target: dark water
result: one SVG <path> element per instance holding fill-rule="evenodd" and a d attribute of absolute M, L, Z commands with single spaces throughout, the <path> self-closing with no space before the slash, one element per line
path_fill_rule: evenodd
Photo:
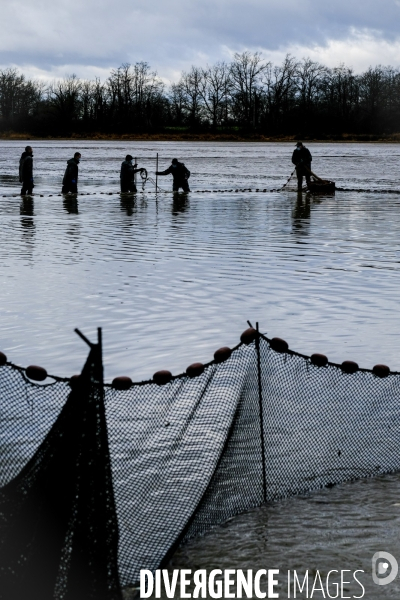
<path fill-rule="evenodd" d="M 280 598 L 288 598 L 287 572 L 296 570 L 301 581 L 308 569 L 310 576 L 309 598 L 324 598 L 320 591 L 311 596 L 312 585 L 316 572 L 320 572 L 327 599 L 326 578 L 329 571 L 336 569 L 339 573 L 331 577 L 332 582 L 340 580 L 340 572 L 345 571 L 344 580 L 351 581 L 350 585 L 345 585 L 343 597 L 361 596 L 363 589 L 353 580 L 353 571 L 360 570 L 365 571 L 357 575 L 365 590 L 363 597 L 369 600 L 384 599 L 398 599 L 400 595 L 400 582 L 399 578 L 386 586 L 378 586 L 373 583 L 371 575 L 371 559 L 375 553 L 383 550 L 390 553 L 400 562 L 400 490 L 398 477 L 386 476 L 343 485 L 308 496 L 294 498 L 265 506 L 238 517 L 208 534 L 180 548 L 170 563 L 169 569 L 205 569 L 209 572 L 213 569 L 254 569 L 279 569 L 279 587 Z M 307 598 L 305 594 L 297 593 L 297 598 Z M 330 587 L 330 593 L 334 598 L 335 588 Z"/>
<path fill-rule="evenodd" d="M 17 169 L 19 156 L 26 142 L 0 142 L 0 147 L 0 200 L 2 260 L 0 264 L 0 348 L 15 364 L 42 364 L 51 373 L 67 376 L 80 370 L 87 350 L 72 331 L 76 326 L 91 338 L 99 325 L 103 328 L 106 380 L 123 373 L 135 380 L 147 379 L 160 367 L 179 373 L 194 361 L 209 361 L 217 347 L 236 344 L 247 320 L 259 321 L 262 331 L 287 339 L 291 348 L 303 353 L 322 352 L 337 363 L 350 358 L 366 368 L 382 362 L 400 371 L 398 344 L 400 325 L 398 315 L 400 248 L 400 194 L 377 194 L 367 190 L 400 189 L 398 170 L 400 150 L 396 144 L 308 144 L 314 158 L 313 169 L 318 175 L 335 180 L 338 186 L 366 190 L 360 193 L 338 193 L 333 197 L 309 198 L 289 191 L 278 193 L 195 193 L 174 198 L 169 194 L 155 195 L 151 184 L 134 198 L 99 193 L 118 190 L 119 165 L 128 152 L 154 176 L 156 151 L 160 156 L 160 168 L 165 169 L 174 155 L 191 169 L 191 189 L 276 188 L 285 182 L 291 171 L 292 144 L 125 143 L 113 142 L 34 142 L 36 195 L 30 200 L 11 196 L 18 193 Z M 375 550 L 387 550 L 400 559 L 398 510 L 400 489 L 397 475 L 344 486 L 302 499 L 297 498 L 243 515 L 208 536 L 181 549 L 173 563 L 194 568 L 268 568 L 295 569 L 370 569 L 370 559 Z M 93 195 L 68 198 L 58 197 L 65 164 L 76 149 L 82 153 L 79 190 Z M 397 583 L 373 589 L 366 598 L 400 598 Z M 170 189 L 171 181 L 160 178 L 162 188 Z"/>

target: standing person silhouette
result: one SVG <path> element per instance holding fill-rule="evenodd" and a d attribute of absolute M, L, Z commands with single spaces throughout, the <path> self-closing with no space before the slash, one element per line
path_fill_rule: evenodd
<path fill-rule="evenodd" d="M 31 146 L 27 146 L 21 156 L 19 163 L 19 180 L 22 185 L 21 191 L 21 195 L 31 194 L 34 187 L 33 174 L 33 151 Z"/>
<path fill-rule="evenodd" d="M 312 157 L 310 151 L 301 142 L 297 142 L 295 150 L 293 152 L 292 159 L 292 163 L 296 166 L 296 170 L 298 182 L 298 191 L 302 191 L 303 176 L 305 176 L 307 185 L 311 184 L 310 174 L 311 176 L 311 165 Z"/>
<path fill-rule="evenodd" d="M 157 175 L 165 176 L 163 175 L 173 174 L 173 191 L 177 192 L 181 187 L 185 193 L 190 191 L 189 187 L 188 180 L 190 176 L 190 171 L 185 167 L 184 163 L 180 162 L 175 158 L 173 158 L 170 167 L 164 171 L 157 171 L 156 174 Z"/>
<path fill-rule="evenodd" d="M 129 192 L 137 192 L 136 186 L 134 180 L 134 174 L 142 171 L 145 169 L 141 168 L 137 169 L 137 164 L 132 164 L 133 157 L 128 154 L 125 159 L 121 164 L 120 179 L 121 191 L 122 193 Z"/>
<path fill-rule="evenodd" d="M 67 167 L 65 171 L 62 183 L 62 194 L 70 192 L 73 193 L 78 193 L 77 185 L 78 183 L 78 165 L 80 161 L 81 153 L 75 151 L 74 157 L 67 161 Z"/>

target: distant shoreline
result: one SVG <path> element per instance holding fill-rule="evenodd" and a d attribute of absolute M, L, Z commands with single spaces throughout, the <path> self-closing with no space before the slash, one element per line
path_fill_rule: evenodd
<path fill-rule="evenodd" d="M 99 133 L 89 134 L 73 134 L 68 137 L 41 137 L 27 133 L 5 132 L 0 134 L 0 140 L 11 141 L 25 140 L 56 141 L 113 141 L 132 142 L 136 141 L 191 142 L 238 142 L 249 143 L 253 142 L 266 143 L 292 143 L 300 139 L 308 143 L 314 142 L 325 143 L 400 143 L 400 133 L 376 135 L 364 134 L 344 134 L 340 136 L 324 136 L 320 138 L 316 137 L 298 136 L 266 136 L 259 134 L 255 134 L 243 135 L 231 133 L 222 134 L 204 133 L 170 133 L 168 132 L 155 134 L 103 134 Z"/>

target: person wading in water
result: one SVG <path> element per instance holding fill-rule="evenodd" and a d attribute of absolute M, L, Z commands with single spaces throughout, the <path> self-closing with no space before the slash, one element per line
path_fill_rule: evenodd
<path fill-rule="evenodd" d="M 21 195 L 31 194 L 34 186 L 33 177 L 33 151 L 31 146 L 27 146 L 21 156 L 19 164 L 19 180 L 22 185 L 21 191 Z"/>
<path fill-rule="evenodd" d="M 81 155 L 79 152 L 75 152 L 74 157 L 67 161 L 67 167 L 63 179 L 62 184 L 62 193 L 64 194 L 69 192 L 74 193 L 78 192 L 77 188 L 78 180 L 78 165 L 80 161 Z"/>
<path fill-rule="evenodd" d="M 178 162 L 177 158 L 174 158 L 169 168 L 164 171 L 157 171 L 155 175 L 162 175 L 160 176 L 171 174 L 173 175 L 173 191 L 177 192 L 181 187 L 185 193 L 190 191 L 189 187 L 188 180 L 190 176 L 190 171 L 185 167 L 184 163 Z"/>
<path fill-rule="evenodd" d="M 134 181 L 134 174 L 138 172 L 142 172 L 144 169 L 141 168 L 137 169 L 137 164 L 132 165 L 133 157 L 128 154 L 124 160 L 121 165 L 120 178 L 121 192 L 136 192 L 137 190 Z"/>
<path fill-rule="evenodd" d="M 301 142 L 297 142 L 295 150 L 293 152 L 292 159 L 292 163 L 296 166 L 296 170 L 298 182 L 298 191 L 302 191 L 303 176 L 305 176 L 307 185 L 311 184 L 310 174 L 312 157 L 310 151 Z"/>

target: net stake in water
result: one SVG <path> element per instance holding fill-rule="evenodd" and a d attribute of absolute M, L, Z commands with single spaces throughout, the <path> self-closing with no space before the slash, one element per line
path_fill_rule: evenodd
<path fill-rule="evenodd" d="M 258 386 L 259 405 L 260 425 L 261 448 L 262 456 L 263 486 L 263 491 L 264 503 L 267 499 L 266 472 L 265 456 L 264 437 L 264 425 L 263 412 L 262 391 L 261 368 L 260 345 L 260 340 L 259 325 L 256 321 L 256 329 L 257 333 L 256 340 L 257 364 Z"/>
<path fill-rule="evenodd" d="M 156 180 L 155 184 L 156 188 L 155 191 L 157 195 L 158 187 L 158 152 L 156 155 Z"/>

